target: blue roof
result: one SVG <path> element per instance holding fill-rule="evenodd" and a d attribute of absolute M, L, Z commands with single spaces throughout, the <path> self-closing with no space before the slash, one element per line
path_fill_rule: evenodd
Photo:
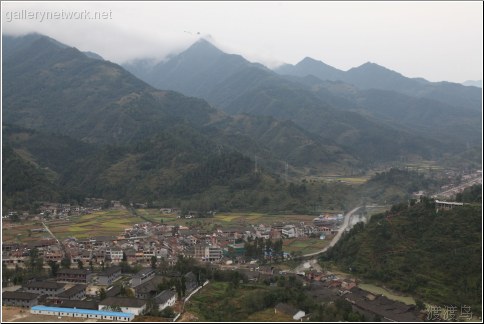
<path fill-rule="evenodd" d="M 96 315 L 110 316 L 125 317 L 134 317 L 134 314 L 130 313 L 119 312 L 107 311 L 92 310 L 86 309 L 70 308 L 52 307 L 40 305 L 36 305 L 38 306 L 34 306 L 30 309 L 34 310 L 45 311 L 49 311 L 69 313 L 87 314 Z"/>

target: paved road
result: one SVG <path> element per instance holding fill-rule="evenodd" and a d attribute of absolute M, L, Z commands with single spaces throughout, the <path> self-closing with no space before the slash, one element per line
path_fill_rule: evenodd
<path fill-rule="evenodd" d="M 478 176 L 464 183 L 451 188 L 439 193 L 433 195 L 432 197 L 443 197 L 448 198 L 455 195 L 456 194 L 463 191 L 466 188 L 471 186 L 475 184 L 482 184 L 482 177 Z"/>
<path fill-rule="evenodd" d="M 321 250 L 316 252 L 303 255 L 303 257 L 310 257 L 318 255 L 323 253 L 327 251 L 329 248 L 334 246 L 339 240 L 346 229 L 350 223 L 350 219 L 356 211 L 360 209 L 362 207 L 361 206 L 355 208 L 349 212 L 345 215 L 343 223 L 338 232 L 332 240 L 328 246 Z"/>
<path fill-rule="evenodd" d="M 42 222 L 42 223 L 45 228 L 56 241 L 63 252 L 63 256 L 67 255 L 66 254 L 66 250 L 64 246 L 56 237 L 50 230 L 44 222 Z"/>

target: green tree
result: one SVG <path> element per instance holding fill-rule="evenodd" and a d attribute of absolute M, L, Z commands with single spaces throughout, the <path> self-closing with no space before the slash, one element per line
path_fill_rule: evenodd
<path fill-rule="evenodd" d="M 52 260 L 49 260 L 48 263 L 51 269 L 51 275 L 54 277 L 56 277 L 60 266 L 59 265 L 58 263 Z"/>
<path fill-rule="evenodd" d="M 156 256 L 152 256 L 150 262 L 151 260 L 151 267 L 152 269 L 156 269 L 157 264 L 157 260 Z"/>
<path fill-rule="evenodd" d="M 82 260 L 80 258 L 77 263 L 78 267 L 78 269 L 84 269 L 84 264 Z"/>
<path fill-rule="evenodd" d="M 71 258 L 69 256 L 65 256 L 61 261 L 61 267 L 65 269 L 69 269 L 71 265 Z"/>
<path fill-rule="evenodd" d="M 107 296 L 106 290 L 103 288 L 102 287 L 99 291 L 99 297 L 101 301 L 105 299 Z"/>

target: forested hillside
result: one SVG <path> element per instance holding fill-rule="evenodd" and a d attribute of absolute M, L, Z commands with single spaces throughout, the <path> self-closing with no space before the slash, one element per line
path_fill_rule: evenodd
<path fill-rule="evenodd" d="M 437 211 L 433 200 L 424 197 L 422 202 L 410 206 L 406 204 L 394 205 L 389 212 L 373 216 L 368 224 L 359 223 L 348 233 L 324 256 L 322 260 L 333 260 L 345 270 L 367 279 L 378 281 L 391 288 L 414 295 L 426 301 L 443 305 L 471 305 L 473 310 L 479 310 L 482 302 L 482 231 L 482 205 L 467 205 L 447 211 Z"/>

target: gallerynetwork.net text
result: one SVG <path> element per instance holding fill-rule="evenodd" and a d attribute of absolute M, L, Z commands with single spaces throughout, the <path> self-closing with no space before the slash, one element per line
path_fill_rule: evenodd
<path fill-rule="evenodd" d="M 6 11 L 5 14 L 6 22 L 11 22 L 17 20 L 35 20 L 41 22 L 45 20 L 107 20 L 112 19 L 112 11 L 91 11 L 87 10 L 75 11 L 67 11 L 63 10 L 57 11 L 43 11 L 21 10 L 16 11 Z"/>

